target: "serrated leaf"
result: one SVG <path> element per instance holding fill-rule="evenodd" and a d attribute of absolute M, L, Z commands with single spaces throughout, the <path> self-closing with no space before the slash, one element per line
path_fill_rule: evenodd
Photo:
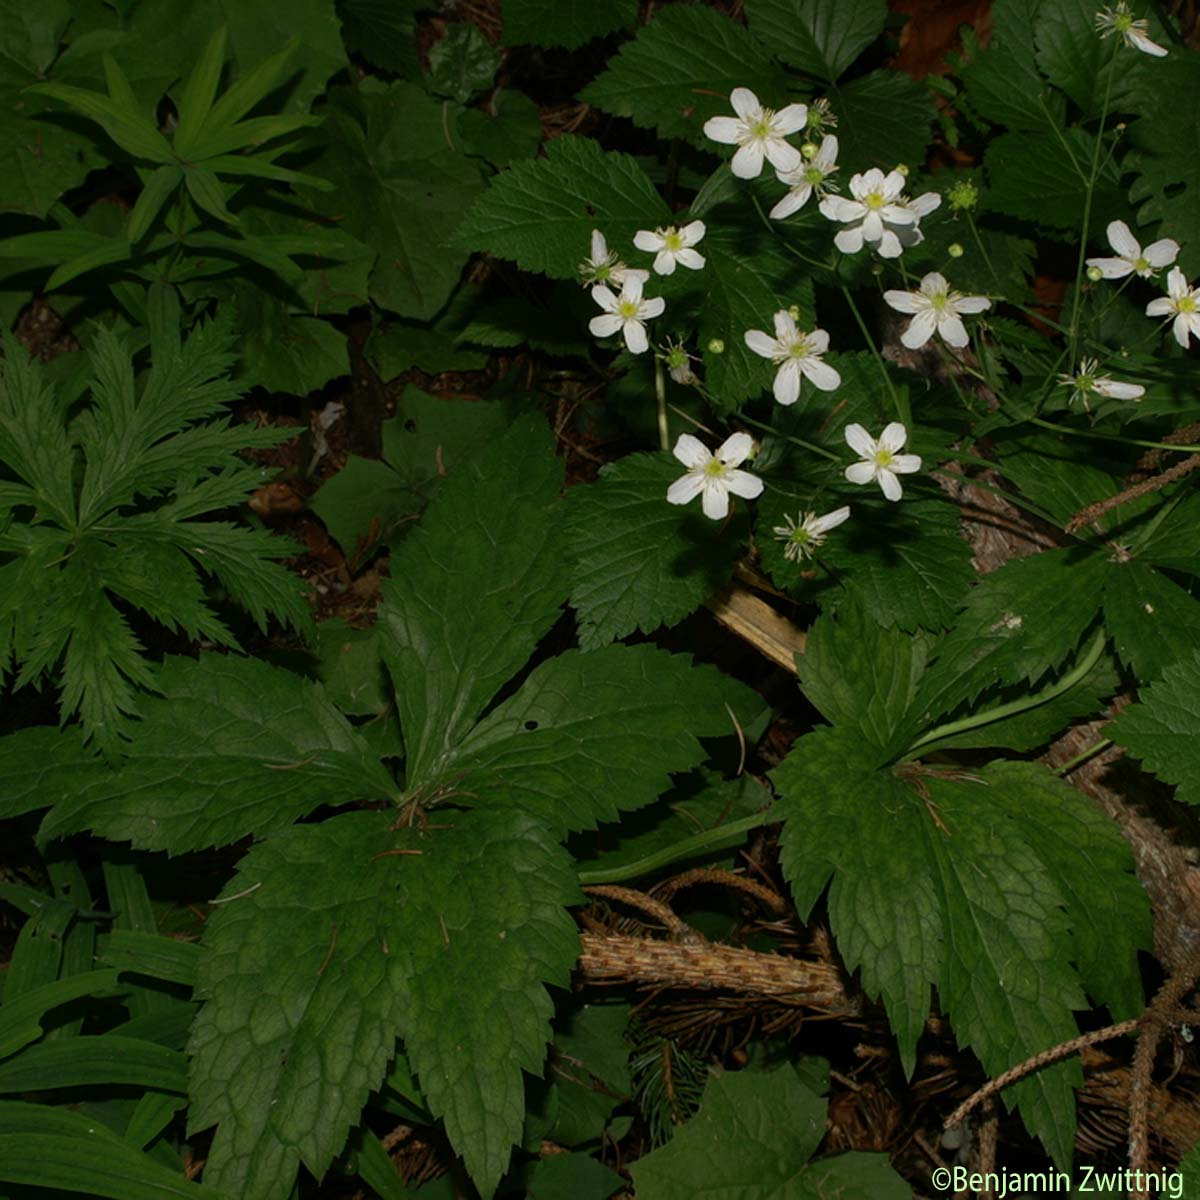
<path fill-rule="evenodd" d="M 832 83 L 849 67 L 862 51 L 882 33 L 888 15 L 885 0 L 748 0 L 746 8 L 751 31 L 785 63 Z"/>
<path fill-rule="evenodd" d="M 556 619 L 568 589 L 560 527 L 555 515 L 563 468 L 550 454 L 548 431 L 529 419 L 517 422 L 440 488 L 422 523 L 394 552 L 379 618 L 382 651 L 393 680 L 409 752 L 408 770 L 411 783 L 431 779 L 438 763 L 464 735 L 502 685 L 523 666 L 538 641 Z M 502 527 L 508 534 L 497 544 L 494 531 Z"/>
<path fill-rule="evenodd" d="M 501 60 L 500 52 L 494 48 L 477 25 L 470 22 L 460 22 L 447 25 L 445 35 L 429 49 L 426 83 L 433 93 L 451 98 L 464 105 L 477 93 L 490 89 Z"/>
<path fill-rule="evenodd" d="M 564 279 L 574 278 L 578 263 L 587 256 L 592 229 L 601 229 L 611 247 L 624 254 L 636 231 L 670 223 L 671 213 L 637 162 L 627 154 L 604 151 L 594 139 L 566 134 L 548 143 L 545 158 L 518 164 L 494 178 L 486 192 L 469 211 L 454 235 L 454 244 L 512 259 L 525 269 Z"/>
<path fill-rule="evenodd" d="M 1194 652 L 1191 656 L 1165 669 L 1160 680 L 1141 692 L 1140 702 L 1125 709 L 1105 730 L 1111 739 L 1124 747 L 1150 771 L 1169 784 L 1177 785 L 1177 798 L 1185 803 L 1200 804 L 1200 652 Z"/>
<path fill-rule="evenodd" d="M 415 36 L 415 13 L 426 5 L 426 0 L 341 0 L 337 8 L 342 24 L 342 34 L 348 49 L 360 53 L 372 64 L 403 77 L 412 78 L 420 74 L 420 65 Z"/>
<path fill-rule="evenodd" d="M 1200 628 L 1200 601 L 1162 573 L 1143 563 L 1135 561 L 1114 564 L 1105 583 L 1103 604 L 1105 623 L 1117 653 L 1136 673 L 1140 681 L 1147 683 L 1159 678 L 1167 668 L 1186 659 L 1196 646 L 1196 630 Z"/>
<path fill-rule="evenodd" d="M 580 93 L 580 99 L 614 115 L 631 118 L 638 127 L 656 129 L 662 138 L 682 137 L 700 146 L 710 145 L 701 128 L 709 118 L 729 113 L 729 93 L 738 86 L 751 88 L 767 104 L 782 108 L 786 89 L 784 74 L 745 29 L 723 14 L 705 7 L 666 7 L 610 60 L 607 69 Z"/>
<path fill-rule="evenodd" d="M 1011 561 L 984 578 L 969 592 L 959 620 L 938 647 L 936 661 L 924 680 L 917 703 L 925 719 L 931 719 L 975 698 L 984 688 L 999 684 L 1036 683 L 1049 671 L 1056 669 L 1075 649 L 1097 613 L 1107 566 L 1103 556 L 1070 550 L 1054 550 Z"/>
<path fill-rule="evenodd" d="M 911 1189 L 890 1167 L 884 1154 L 854 1153 L 808 1161 L 826 1131 L 826 1103 L 809 1087 L 796 1065 L 785 1063 L 770 1069 L 714 1072 L 706 1086 L 699 1113 L 679 1129 L 669 1143 L 632 1163 L 631 1171 L 639 1200 L 684 1200 L 703 1195 L 736 1197 L 740 1200 L 814 1200 L 825 1195 L 853 1200 L 905 1200 Z"/>
<path fill-rule="evenodd" d="M 862 171 L 874 166 L 888 172 L 900 162 L 911 167 L 924 161 L 926 150 L 932 138 L 932 127 L 936 114 L 932 97 L 926 88 L 901 71 L 878 70 L 831 89 L 829 98 L 838 117 L 839 157 L 844 164 L 843 171 Z"/>
<path fill-rule="evenodd" d="M 666 490 L 682 471 L 677 462 L 664 455 L 642 454 L 627 456 L 604 468 L 596 485 L 575 487 L 568 494 L 567 535 L 573 558 L 572 603 L 581 621 L 580 644 L 586 651 L 639 630 L 646 633 L 679 622 L 728 581 L 744 535 L 744 523 L 736 520 L 724 526 L 665 503 Z"/>
<path fill-rule="evenodd" d="M 484 718 L 448 757 L 441 772 L 465 793 L 500 787 L 510 803 L 538 816 L 545 826 L 561 835 L 586 828 L 652 802 L 669 785 L 669 775 L 698 765 L 705 753 L 696 738 L 736 733 L 735 721 L 748 724 L 760 705 L 754 693 L 709 668 L 694 666 L 686 656 L 669 654 L 649 646 L 610 646 L 587 653 L 569 651 L 535 669 L 517 693 Z"/>
<path fill-rule="evenodd" d="M 85 746 L 79 729 L 61 730 L 55 727 L 33 726 L 0 738 L 0 778 L 4 781 L 0 797 L 0 818 L 12 818 L 42 807 L 48 802 L 42 797 L 74 790 L 104 766 L 95 751 Z"/>
<path fill-rule="evenodd" d="M 162 697 L 147 700 L 121 769 L 98 772 L 83 785 L 66 788 L 42 824 L 41 838 L 48 839 L 88 827 L 113 840 L 128 840 L 140 847 L 174 853 L 232 843 L 249 834 L 261 835 L 284 828 L 319 805 L 395 797 L 396 787 L 357 734 L 326 697 L 321 687 L 261 661 L 209 654 L 197 660 L 169 659 L 154 678 Z"/>
<path fill-rule="evenodd" d="M 467 153 L 482 157 L 498 168 L 509 166 L 518 161 L 532 157 L 537 153 L 543 134 L 538 106 L 524 93 L 503 89 L 495 95 L 489 106 L 469 109 L 461 114 L 459 127 Z"/>
<path fill-rule="evenodd" d="M 594 38 L 633 24 L 637 16 L 637 0 L 610 0 L 601 6 L 586 0 L 503 0 L 503 40 L 505 45 L 519 45 L 529 43 L 541 46 L 575 49 Z"/>

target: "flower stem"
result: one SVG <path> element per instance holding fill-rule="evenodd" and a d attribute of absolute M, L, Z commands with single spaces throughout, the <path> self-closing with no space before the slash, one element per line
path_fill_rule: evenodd
<path fill-rule="evenodd" d="M 662 359 L 655 355 L 655 390 L 657 406 L 657 418 L 660 446 L 663 451 L 668 451 L 670 447 L 669 429 L 668 424 L 664 373 L 664 367 Z"/>
<path fill-rule="evenodd" d="M 779 818 L 769 808 L 758 813 L 685 838 L 668 847 L 630 863 L 607 869 L 579 870 L 577 877 L 582 886 L 625 882 L 653 872 L 677 862 L 736 846 L 743 840 L 746 833 Z"/>
<path fill-rule="evenodd" d="M 901 396 L 888 372 L 886 363 L 873 338 L 860 310 L 847 286 L 842 284 L 840 289 L 855 319 L 872 355 L 875 359 L 893 403 L 899 420 L 906 428 L 911 428 L 911 414 L 906 398 Z"/>
<path fill-rule="evenodd" d="M 903 758 L 908 759 L 915 757 L 918 751 L 945 739 L 1004 719 L 1038 707 L 1065 693 L 1086 677 L 1100 659 L 1107 640 L 1105 632 L 1101 630 L 1075 667 L 1052 685 L 1040 692 L 934 727 L 911 744 Z"/>
<path fill-rule="evenodd" d="M 1111 739 L 1103 738 L 1098 741 L 1054 770 L 1054 774 L 1061 777 L 1068 774 L 1089 760 L 1112 744 Z"/>

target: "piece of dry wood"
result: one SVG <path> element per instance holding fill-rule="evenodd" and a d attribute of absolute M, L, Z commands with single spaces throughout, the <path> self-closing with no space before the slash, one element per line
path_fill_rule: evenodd
<path fill-rule="evenodd" d="M 709 600 L 706 605 L 719 622 L 770 660 L 791 673 L 796 673 L 795 654 L 805 652 L 806 634 L 757 595 L 743 587 L 732 585 Z"/>

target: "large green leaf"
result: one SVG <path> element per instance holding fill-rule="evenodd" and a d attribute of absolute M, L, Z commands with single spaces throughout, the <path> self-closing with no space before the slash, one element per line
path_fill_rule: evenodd
<path fill-rule="evenodd" d="M 604 151 L 594 139 L 566 134 L 549 142 L 545 158 L 518 164 L 497 176 L 467 215 L 454 236 L 455 244 L 515 260 L 521 267 L 562 279 L 574 278 L 578 263 L 587 257 L 592 229 L 603 231 L 610 247 L 628 258 L 633 236 L 638 230 L 671 223 L 671 212 L 637 162 L 627 154 Z"/>
<path fill-rule="evenodd" d="M 923 162 L 932 137 L 932 127 L 936 112 L 931 94 L 925 87 L 901 71 L 878 70 L 832 89 L 829 98 L 839 119 L 838 130 L 843 175 L 847 175 L 874 167 L 887 171 L 901 163 L 913 168 Z"/>
<path fill-rule="evenodd" d="M 886 0 L 748 0 L 746 11 L 752 32 L 779 57 L 790 65 L 830 82 L 835 81 L 883 30 L 887 17 Z"/>
<path fill-rule="evenodd" d="M 740 548 L 745 523 L 736 520 L 724 526 L 665 503 L 666 490 L 683 470 L 675 459 L 659 454 L 629 455 L 603 468 L 597 484 L 573 488 L 568 495 L 568 541 L 574 563 L 571 602 L 581 621 L 580 644 L 588 650 L 639 630 L 647 633 L 682 620 L 727 581 Z"/>
<path fill-rule="evenodd" d="M 1200 601 L 1162 573 L 1143 563 L 1136 560 L 1113 566 L 1104 588 L 1104 618 L 1115 648 L 1123 661 L 1131 666 L 1144 684 L 1159 678 L 1167 668 L 1186 660 L 1197 646 L 1197 632 L 1200 628 Z"/>
<path fill-rule="evenodd" d="M 586 0 L 503 0 L 504 41 L 507 46 L 531 43 L 541 46 L 575 49 L 594 38 L 633 24 L 637 17 L 637 0 L 607 0 L 603 5 Z"/>
<path fill-rule="evenodd" d="M 729 113 L 729 93 L 739 85 L 755 91 L 765 104 L 783 107 L 787 82 L 781 70 L 744 28 L 721 13 L 708 8 L 677 6 L 661 9 L 652 21 L 610 61 L 606 70 L 580 93 L 580 99 L 616 116 L 629 117 L 640 127 L 656 129 L 663 138 L 683 137 L 698 145 L 708 144 L 702 127 L 710 117 Z"/>

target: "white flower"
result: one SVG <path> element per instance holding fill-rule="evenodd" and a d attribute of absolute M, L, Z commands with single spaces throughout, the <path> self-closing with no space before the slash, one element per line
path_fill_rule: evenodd
<path fill-rule="evenodd" d="M 1200 287 L 1193 289 L 1180 269 L 1174 266 L 1168 276 L 1168 295 L 1151 301 L 1146 307 L 1146 315 L 1153 317 L 1174 315 L 1173 332 L 1175 338 L 1181 347 L 1187 349 L 1190 333 L 1200 341 Z"/>
<path fill-rule="evenodd" d="M 820 212 L 829 219 L 847 225 L 835 237 L 835 244 L 845 254 L 857 253 L 866 244 L 876 248 L 883 258 L 897 258 L 905 247 L 917 244 L 923 239 L 918 227 L 920 219 L 937 208 L 941 200 L 940 194 L 930 192 L 911 201 L 903 195 L 906 174 L 897 168 L 886 175 L 876 167 L 852 177 L 849 184 L 852 199 L 840 196 L 826 196 L 820 203 Z"/>
<path fill-rule="evenodd" d="M 1095 25 L 1103 40 L 1115 33 L 1120 33 L 1126 45 L 1154 57 L 1165 57 L 1168 51 L 1155 43 L 1146 35 L 1150 23 L 1145 19 L 1135 19 L 1131 14 L 1127 0 L 1119 0 L 1114 6 L 1105 8 L 1095 14 Z"/>
<path fill-rule="evenodd" d="M 1125 222 L 1116 219 L 1107 226 L 1107 237 L 1118 258 L 1090 258 L 1086 260 L 1089 267 L 1096 267 L 1104 279 L 1119 279 L 1135 272 L 1143 278 L 1149 277 L 1157 270 L 1174 263 L 1180 249 L 1179 244 L 1171 239 L 1161 239 L 1149 245 L 1143 250 Z"/>
<path fill-rule="evenodd" d="M 756 178 L 762 170 L 764 156 L 777 170 L 790 171 L 800 166 L 802 159 L 799 151 L 783 139 L 807 126 L 808 109 L 804 104 L 790 104 L 777 113 L 761 106 L 755 94 L 747 88 L 739 87 L 732 91 L 730 98 L 737 117 L 713 117 L 704 124 L 704 132 L 707 137 L 722 144 L 736 144 L 739 148 L 732 158 L 732 173 L 739 178 L 748 179 Z"/>
<path fill-rule="evenodd" d="M 947 281 L 939 272 L 925 275 L 916 292 L 889 290 L 884 293 L 885 302 L 898 312 L 916 314 L 901 337 L 902 344 L 911 349 L 921 348 L 936 331 L 947 345 L 957 348 L 965 347 L 970 339 L 960 317 L 964 314 L 980 313 L 990 307 L 990 301 L 986 297 L 964 295 L 951 290 Z"/>
<path fill-rule="evenodd" d="M 802 208 L 814 192 L 820 197 L 835 189 L 835 185 L 828 182 L 828 178 L 838 170 L 837 159 L 839 144 L 835 135 L 825 135 L 815 155 L 792 171 L 776 171 L 779 181 L 789 185 L 790 191 L 771 209 L 769 216 L 775 220 L 786 218 Z"/>
<path fill-rule="evenodd" d="M 773 391 L 776 400 L 782 405 L 791 405 L 799 398 L 802 375 L 807 377 L 819 390 L 832 391 L 840 385 L 841 377 L 835 369 L 821 359 L 828 348 L 829 338 L 825 330 L 815 329 L 809 334 L 799 331 L 792 315 L 786 309 L 774 313 L 775 338 L 760 330 L 749 330 L 744 335 L 745 344 L 755 353 L 780 365 L 774 380 Z"/>
<path fill-rule="evenodd" d="M 1079 399 L 1090 412 L 1089 398 L 1093 394 L 1106 398 L 1126 400 L 1138 400 L 1145 394 L 1145 388 L 1139 385 L 1114 381 L 1109 376 L 1095 374 L 1098 363 L 1096 359 L 1085 358 L 1080 363 L 1078 371 L 1074 374 L 1059 374 L 1060 385 L 1072 387 L 1071 403 Z"/>
<path fill-rule="evenodd" d="M 923 462 L 918 455 L 897 453 L 906 442 L 907 432 L 904 425 L 894 421 L 885 427 L 878 440 L 872 438 L 861 424 L 851 424 L 844 429 L 845 440 L 862 460 L 845 468 L 845 478 L 850 482 L 862 485 L 876 479 L 888 501 L 899 501 L 902 496 L 902 488 L 897 475 L 919 471 Z"/>
<path fill-rule="evenodd" d="M 748 472 L 736 469 L 753 451 L 753 441 L 748 433 L 739 432 L 729 436 L 713 455 L 695 436 L 680 434 L 673 451 L 676 458 L 690 469 L 670 486 L 667 495 L 668 502 L 678 505 L 686 504 L 700 494 L 704 514 L 714 520 L 723 520 L 729 512 L 728 493 L 748 499 L 758 497 L 763 491 L 763 481 Z"/>
<path fill-rule="evenodd" d="M 644 252 L 657 253 L 652 267 L 658 275 L 669 275 L 674 273 L 677 264 L 695 270 L 702 268 L 705 264 L 706 259 L 693 248 L 705 235 L 705 224 L 697 219 L 680 229 L 675 227 L 659 228 L 652 232 L 647 230 L 638 231 L 633 239 L 636 247 Z"/>
<path fill-rule="evenodd" d="M 786 560 L 798 562 L 805 558 L 811 558 L 817 548 L 824 543 L 829 532 L 849 518 L 850 508 L 845 506 L 819 517 L 813 512 L 804 513 L 798 522 L 785 514 L 783 526 L 773 528 L 774 536 L 785 543 L 784 553 Z"/>
<path fill-rule="evenodd" d="M 650 278 L 647 271 L 629 268 L 620 260 L 616 252 L 608 249 L 605 237 L 599 230 L 593 230 L 591 237 L 591 250 L 590 257 L 582 261 L 577 268 L 581 281 L 586 286 L 599 283 L 622 285 L 628 276 L 640 277 L 643 283 Z"/>
<path fill-rule="evenodd" d="M 630 353 L 639 354 L 648 349 L 648 341 L 644 326 L 646 320 L 660 316 L 666 307 L 662 297 L 646 299 L 641 296 L 646 272 L 627 271 L 620 296 L 603 284 L 592 288 L 592 297 L 606 312 L 591 319 L 588 330 L 596 337 L 608 337 L 621 330 Z"/>

